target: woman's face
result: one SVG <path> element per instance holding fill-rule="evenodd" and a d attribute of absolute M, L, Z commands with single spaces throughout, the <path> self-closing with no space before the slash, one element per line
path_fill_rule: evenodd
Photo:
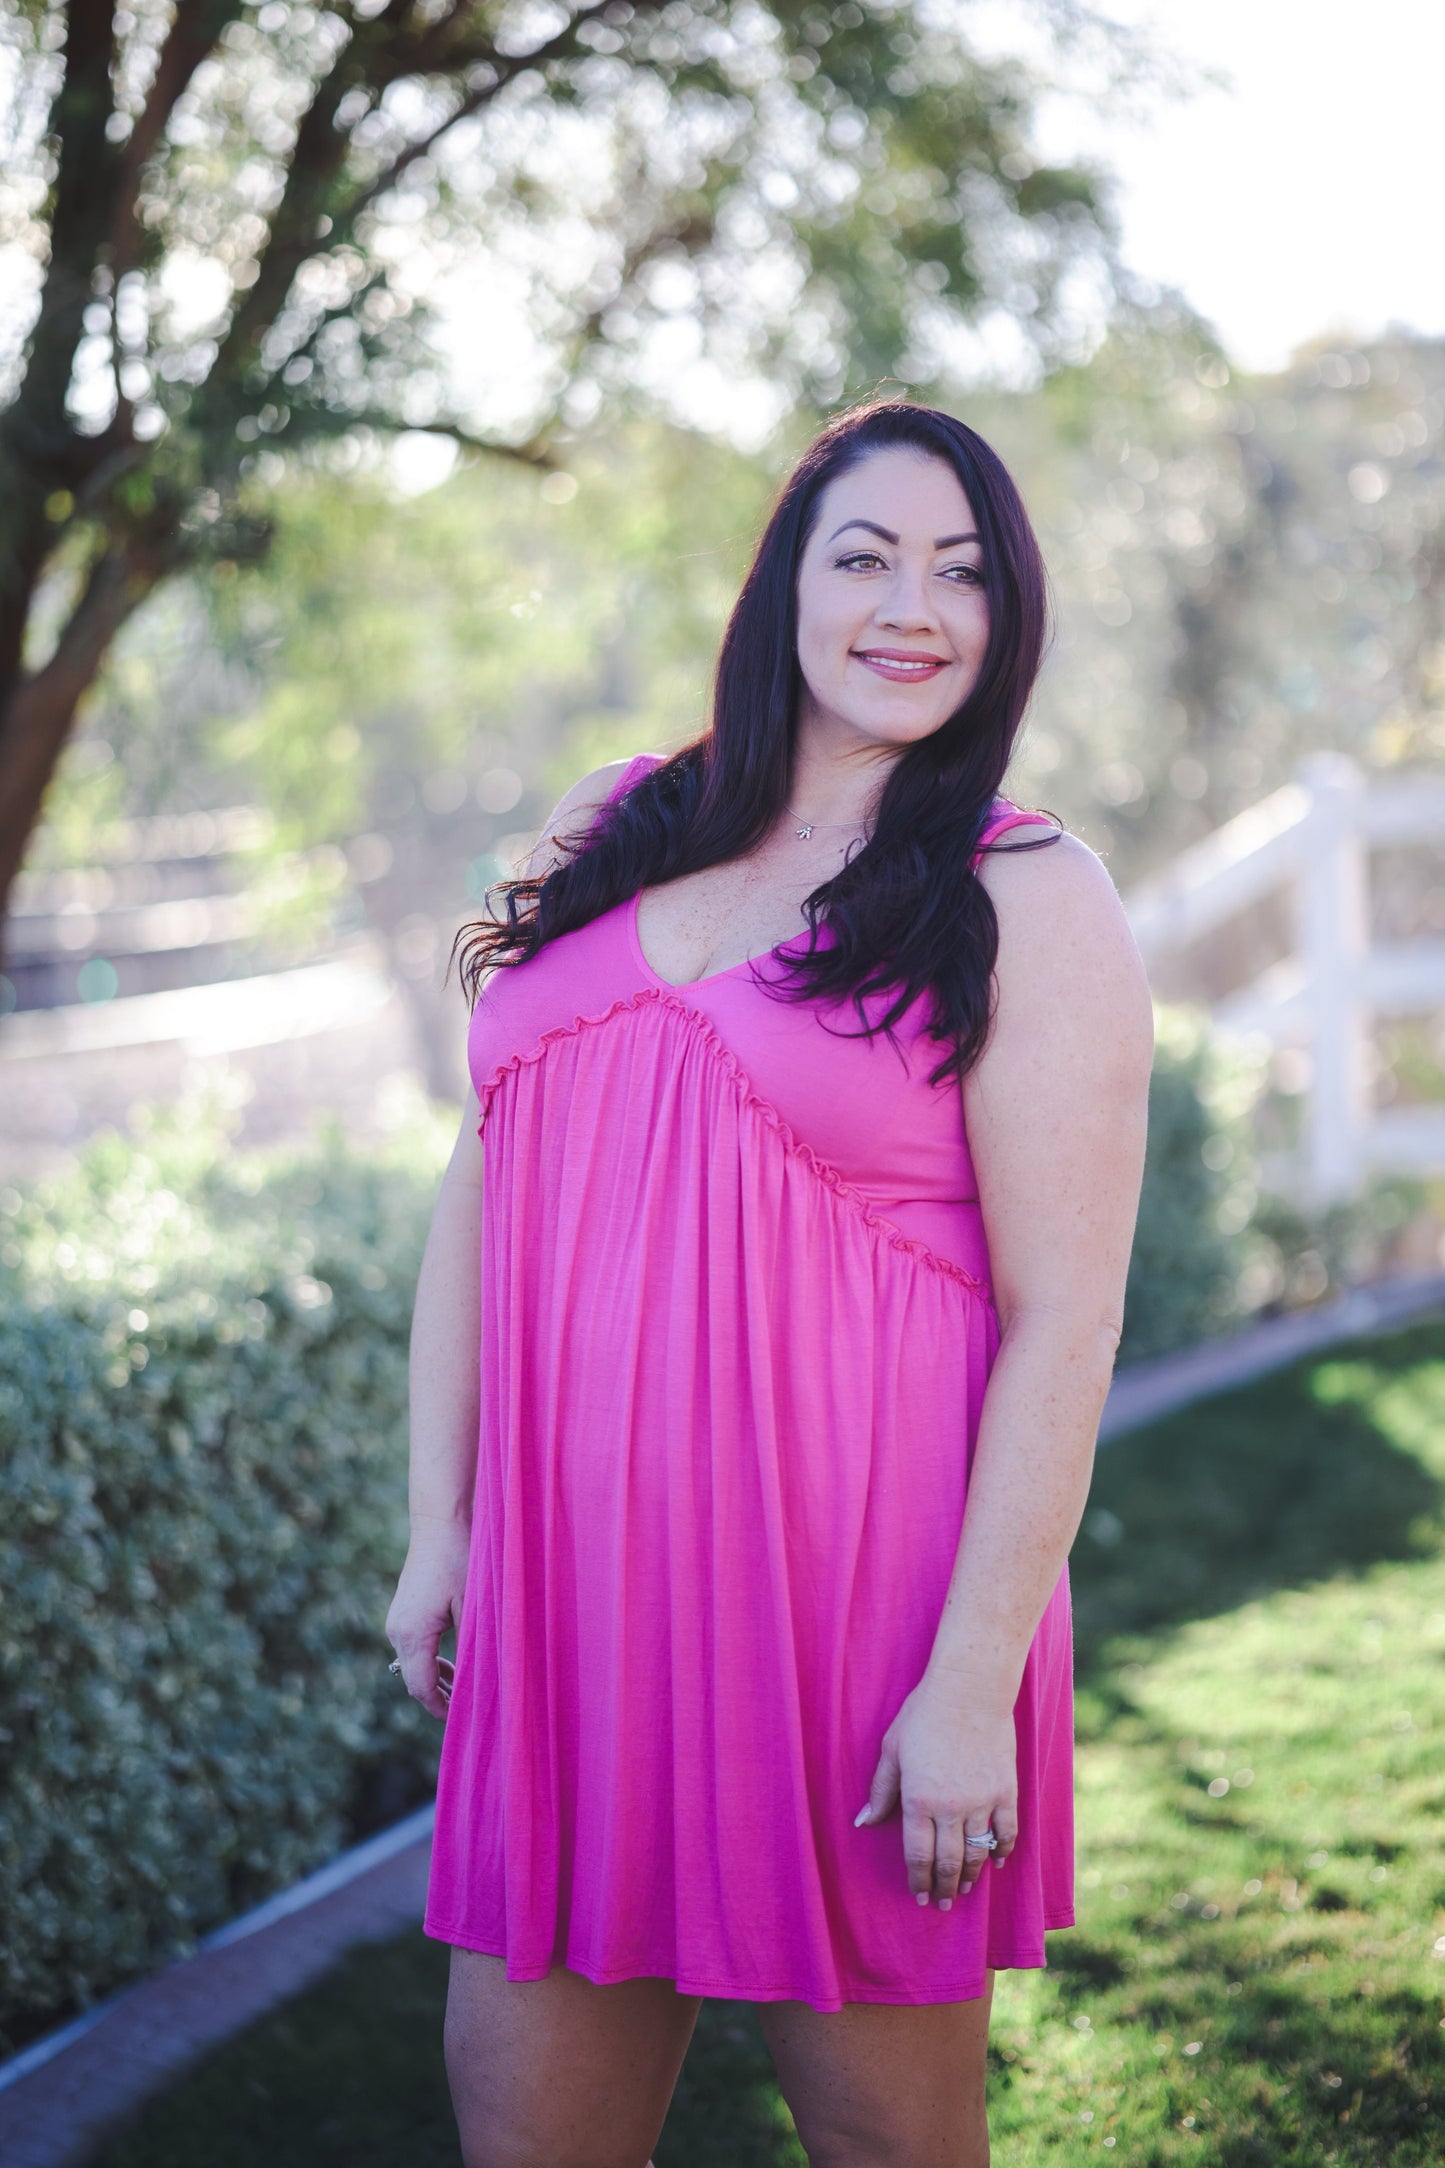
<path fill-rule="evenodd" d="M 799 726 L 822 730 L 828 738 L 904 747 L 932 734 L 959 708 L 978 678 L 990 629 L 980 544 L 969 499 L 950 465 L 904 446 L 875 450 L 825 487 L 799 566 L 797 583 L 798 657 L 804 683 Z"/>

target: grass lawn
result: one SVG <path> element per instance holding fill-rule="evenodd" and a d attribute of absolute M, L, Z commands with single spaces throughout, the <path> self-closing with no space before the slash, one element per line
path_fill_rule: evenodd
<path fill-rule="evenodd" d="M 1114 2159 L 1136 2168 L 1293 2168 L 1322 2163 L 1439 2168 L 1445 2143 L 1445 1319 L 1349 1344 L 1104 1448 L 1071 1566 L 1076 1609 L 1078 1926 L 1049 1936 L 1047 1970 L 999 1974 L 992 2033 L 991 2123 L 999 2168 Z M 439 2045 L 448 1953 L 419 1935 L 367 1952 L 214 2056 L 98 2158 L 103 2168 L 458 2168 Z M 800 2168 L 803 2159 L 748 2005 L 707 2003 L 656 2158 L 660 2168 Z"/>

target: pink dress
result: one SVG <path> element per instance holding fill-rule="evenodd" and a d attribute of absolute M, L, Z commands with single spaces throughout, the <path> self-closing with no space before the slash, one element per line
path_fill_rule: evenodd
<path fill-rule="evenodd" d="M 895 1046 L 828 1030 L 829 1010 L 768 996 L 745 963 L 676 989 L 652 972 L 639 946 L 634 899 L 488 980 L 471 1022 L 468 1057 L 483 1113 L 481 1420 L 471 1559 L 443 1746 L 425 1932 L 505 1959 L 508 1979 L 538 1979 L 559 1963 L 599 1983 L 657 1975 L 686 1993 L 761 2001 L 925 2003 L 980 1995 L 988 1967 L 1042 1967 L 1045 1930 L 1073 1925 L 1073 1712 L 1070 1589 L 1065 1566 L 1035 1632 L 1015 1707 L 1020 1834 L 1013 1857 L 946 1913 L 917 1904 L 907 1885 L 899 1815 L 856 1829 L 885 1731 L 926 1666 L 956 1552 L 984 1389 L 999 1340 L 986 1245 L 957 1089 L 926 1082 L 941 1050 L 911 1013 Z M 982 840 L 1029 816 L 1000 799 Z"/>

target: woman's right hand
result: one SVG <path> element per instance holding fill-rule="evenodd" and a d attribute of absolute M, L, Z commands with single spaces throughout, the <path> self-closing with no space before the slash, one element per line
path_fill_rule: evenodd
<path fill-rule="evenodd" d="M 409 1694 L 439 1720 L 445 1720 L 451 1687 L 451 1665 L 437 1653 L 447 1628 L 460 1629 L 471 1533 L 464 1522 L 414 1522 L 410 1546 L 384 1628 L 401 1666 L 401 1675 Z"/>

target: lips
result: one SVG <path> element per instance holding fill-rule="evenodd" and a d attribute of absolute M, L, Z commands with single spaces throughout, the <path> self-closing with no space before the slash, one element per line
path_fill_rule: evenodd
<path fill-rule="evenodd" d="M 948 666 L 946 659 L 896 650 L 853 651 L 854 658 L 879 675 L 893 682 L 904 683 L 926 682 Z"/>

